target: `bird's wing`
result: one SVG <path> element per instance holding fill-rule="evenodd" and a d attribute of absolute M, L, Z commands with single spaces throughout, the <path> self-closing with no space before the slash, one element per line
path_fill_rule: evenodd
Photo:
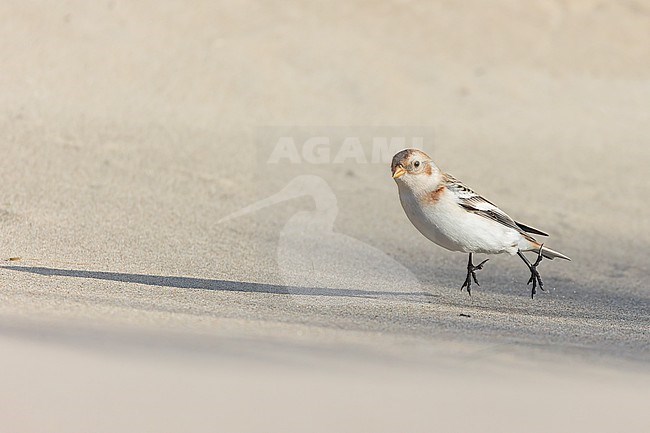
<path fill-rule="evenodd" d="M 495 221 L 509 228 L 511 228 L 523 234 L 528 231 L 532 233 L 543 234 L 542 232 L 532 228 L 516 222 L 509 216 L 495 205 L 480 195 L 476 193 L 451 175 L 445 174 L 444 179 L 446 188 L 452 192 L 458 204 L 467 211 Z"/>
<path fill-rule="evenodd" d="M 543 236 L 548 236 L 550 235 L 540 230 L 535 228 L 516 221 L 515 222 L 519 228 L 526 232 Z"/>

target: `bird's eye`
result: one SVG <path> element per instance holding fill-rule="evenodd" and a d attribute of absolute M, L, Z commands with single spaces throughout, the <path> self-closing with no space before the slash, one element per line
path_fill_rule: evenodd
<path fill-rule="evenodd" d="M 420 166 L 420 162 L 419 161 L 415 161 L 413 165 L 414 165 L 415 168 L 418 168 Z"/>

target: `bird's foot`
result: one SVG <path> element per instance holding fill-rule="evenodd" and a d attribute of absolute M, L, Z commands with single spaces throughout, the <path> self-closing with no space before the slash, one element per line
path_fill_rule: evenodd
<path fill-rule="evenodd" d="M 531 298 L 532 299 L 536 293 L 536 289 L 538 285 L 541 290 L 544 290 L 543 286 L 543 282 L 539 273 L 537 270 L 537 266 L 542 262 L 543 257 L 541 253 L 541 247 L 540 249 L 536 261 L 532 264 L 529 267 L 531 274 L 530 278 L 527 283 L 527 285 L 532 283 Z"/>
<path fill-rule="evenodd" d="M 471 296 L 471 289 L 472 279 L 477 286 L 480 286 L 476 276 L 475 271 L 482 270 L 483 266 L 489 259 L 486 259 L 477 265 L 473 265 L 470 258 L 467 268 L 467 273 L 465 281 L 461 287 L 461 291 L 466 288 L 469 295 Z"/>

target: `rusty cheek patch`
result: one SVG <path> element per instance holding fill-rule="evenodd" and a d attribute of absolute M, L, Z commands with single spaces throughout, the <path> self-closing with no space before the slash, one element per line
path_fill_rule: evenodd
<path fill-rule="evenodd" d="M 445 189 L 444 185 L 438 188 L 430 193 L 425 197 L 425 201 L 430 204 L 438 202 L 443 194 Z"/>
<path fill-rule="evenodd" d="M 430 164 L 426 164 L 425 169 L 425 173 L 430 176 L 432 173 L 432 169 Z"/>

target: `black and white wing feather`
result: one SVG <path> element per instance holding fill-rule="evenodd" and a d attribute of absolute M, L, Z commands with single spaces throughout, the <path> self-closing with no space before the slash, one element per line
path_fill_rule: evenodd
<path fill-rule="evenodd" d="M 548 234 L 539 230 L 515 221 L 508 215 L 491 202 L 473 191 L 451 175 L 445 174 L 445 185 L 454 195 L 459 205 L 468 211 L 497 222 L 522 233 L 526 232 L 543 236 L 548 236 Z"/>

